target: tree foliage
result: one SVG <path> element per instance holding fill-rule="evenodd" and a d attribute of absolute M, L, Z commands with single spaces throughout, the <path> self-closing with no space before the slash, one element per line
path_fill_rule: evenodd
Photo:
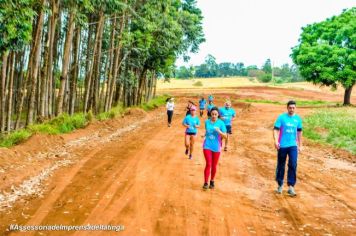
<path fill-rule="evenodd" d="M 299 40 L 299 44 L 293 48 L 291 57 L 297 65 L 302 76 L 308 81 L 319 84 L 336 87 L 339 83 L 345 88 L 344 105 L 350 104 L 351 92 L 356 80 L 356 7 L 344 11 L 340 16 L 334 16 L 321 22 L 308 25 L 301 30 L 303 30 Z"/>

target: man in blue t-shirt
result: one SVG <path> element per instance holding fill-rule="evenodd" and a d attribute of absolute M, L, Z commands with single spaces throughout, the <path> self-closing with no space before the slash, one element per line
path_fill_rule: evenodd
<path fill-rule="evenodd" d="M 288 193 L 291 196 L 296 196 L 296 193 L 294 189 L 294 186 L 296 182 L 296 173 L 297 167 L 298 151 L 301 152 L 302 146 L 302 121 L 300 117 L 295 113 L 296 106 L 296 102 L 291 100 L 287 104 L 287 113 L 280 114 L 275 122 L 273 135 L 274 139 L 275 147 L 278 151 L 277 159 L 276 180 L 278 184 L 277 193 L 281 194 L 283 189 L 283 184 L 285 169 L 286 157 L 289 156 L 288 163 L 287 185 L 289 186 Z"/>
<path fill-rule="evenodd" d="M 203 96 L 199 101 L 199 105 L 200 115 L 202 118 L 205 109 L 206 101 Z"/>
<path fill-rule="evenodd" d="M 226 127 L 227 133 L 227 137 L 225 141 L 225 144 L 224 151 L 227 151 L 227 148 L 229 137 L 232 133 L 232 120 L 234 120 L 236 116 L 236 114 L 235 110 L 231 107 L 231 103 L 230 101 L 226 101 L 225 104 L 225 106 L 220 108 L 219 110 L 220 118 L 224 123 Z"/>

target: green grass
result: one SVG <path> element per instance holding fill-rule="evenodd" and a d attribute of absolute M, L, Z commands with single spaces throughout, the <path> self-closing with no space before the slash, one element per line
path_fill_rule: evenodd
<path fill-rule="evenodd" d="M 356 155 L 356 108 L 335 108 L 333 109 L 325 109 L 319 110 L 304 119 L 304 125 L 305 127 L 303 132 L 304 136 L 312 140 L 322 143 L 329 144 L 335 147 L 347 150 Z"/>
<path fill-rule="evenodd" d="M 24 140 L 25 140 L 31 136 L 32 134 L 31 132 L 25 129 L 17 131 L 16 131 L 0 139 L 0 147 L 10 147 L 15 145 L 18 144 Z"/>
<path fill-rule="evenodd" d="M 317 101 L 301 101 L 297 100 L 296 103 L 297 103 L 297 107 L 310 106 L 327 106 L 336 105 L 336 103 L 329 102 L 325 101 L 315 100 Z M 242 102 L 255 103 L 259 103 L 274 104 L 279 105 L 286 105 L 286 102 L 275 101 L 260 99 L 240 99 L 237 101 Z"/>
<path fill-rule="evenodd" d="M 96 116 L 96 119 L 100 121 L 106 120 L 108 119 L 112 119 L 118 116 L 119 115 L 123 114 L 125 110 L 122 104 L 119 105 L 113 108 L 107 112 L 100 113 L 100 114 Z"/>
<path fill-rule="evenodd" d="M 109 119 L 113 119 L 119 115 L 124 113 L 124 109 L 121 103 L 120 105 L 111 109 L 110 111 L 101 113 L 94 117 L 93 113 L 90 111 L 86 114 L 81 113 L 77 113 L 72 116 L 65 113 L 53 119 L 40 124 L 29 125 L 26 129 L 15 131 L 7 135 L 0 137 L 0 147 L 10 147 L 15 145 L 27 139 L 36 133 L 50 134 L 57 135 L 55 134 L 69 133 L 76 129 L 83 128 L 90 122 L 95 118 L 100 121 Z M 166 95 L 162 95 L 164 96 L 159 96 L 147 103 L 143 104 L 139 107 L 147 111 L 151 110 L 166 103 L 166 99 L 170 96 Z"/>
<path fill-rule="evenodd" d="M 140 108 L 145 109 L 143 110 L 148 111 L 156 108 L 164 104 L 166 104 L 166 99 L 171 96 L 165 95 L 161 95 L 163 96 L 158 96 L 150 101 L 141 105 Z"/>
<path fill-rule="evenodd" d="M 76 129 L 82 128 L 86 126 L 88 122 L 87 121 L 85 114 L 81 113 L 74 114 L 73 117 L 65 113 L 49 121 L 45 122 L 41 124 L 29 125 L 28 129 L 31 133 L 35 133 L 56 134 L 67 133 L 71 132 Z"/>

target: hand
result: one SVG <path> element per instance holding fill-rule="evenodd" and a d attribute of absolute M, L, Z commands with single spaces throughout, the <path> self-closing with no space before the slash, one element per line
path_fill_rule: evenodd
<path fill-rule="evenodd" d="M 220 129 L 218 128 L 220 127 L 214 127 L 215 131 L 218 131 L 216 132 L 221 133 Z"/>
<path fill-rule="evenodd" d="M 298 146 L 298 152 L 301 153 L 302 153 L 302 152 L 304 148 L 302 146 Z"/>
<path fill-rule="evenodd" d="M 275 146 L 276 150 L 279 150 L 280 148 L 280 144 L 277 142 L 275 142 Z"/>

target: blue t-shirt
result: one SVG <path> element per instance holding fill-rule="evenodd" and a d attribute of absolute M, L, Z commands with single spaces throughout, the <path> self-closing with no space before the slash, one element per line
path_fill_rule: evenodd
<path fill-rule="evenodd" d="M 226 107 L 221 107 L 219 110 L 219 112 L 220 116 L 224 118 L 225 119 L 222 119 L 225 124 L 226 125 L 232 126 L 231 125 L 232 118 L 236 116 L 235 110 L 232 108 L 231 107 L 227 109 Z"/>
<path fill-rule="evenodd" d="M 213 101 L 213 96 L 211 95 L 208 96 L 208 101 Z"/>
<path fill-rule="evenodd" d="M 274 127 L 279 129 L 280 130 L 279 135 L 279 143 L 281 148 L 288 147 L 297 146 L 297 132 L 302 130 L 302 121 L 300 117 L 298 115 L 294 114 L 293 116 L 289 116 L 288 113 L 284 113 L 280 115 L 279 116 L 274 125 Z"/>
<path fill-rule="evenodd" d="M 200 109 L 204 109 L 206 104 L 206 100 L 205 99 L 203 100 L 199 100 L 199 107 Z"/>
<path fill-rule="evenodd" d="M 207 106 L 207 110 L 210 111 L 215 105 L 211 103 L 212 104 L 208 104 Z"/>
<path fill-rule="evenodd" d="M 200 125 L 200 121 L 198 117 L 197 116 L 193 117 L 191 115 L 187 115 L 184 119 L 182 123 L 182 124 L 189 125 L 188 129 L 187 127 L 186 129 L 186 133 L 197 133 L 197 127 L 196 129 L 195 125 Z"/>
<path fill-rule="evenodd" d="M 218 119 L 213 124 L 212 121 L 209 119 L 205 121 L 205 129 L 206 131 L 205 138 L 203 146 L 203 149 L 208 149 L 214 152 L 220 152 L 222 143 L 222 139 L 220 134 L 215 130 L 215 127 L 217 127 L 224 133 L 226 133 L 226 127 L 222 120 Z"/>

